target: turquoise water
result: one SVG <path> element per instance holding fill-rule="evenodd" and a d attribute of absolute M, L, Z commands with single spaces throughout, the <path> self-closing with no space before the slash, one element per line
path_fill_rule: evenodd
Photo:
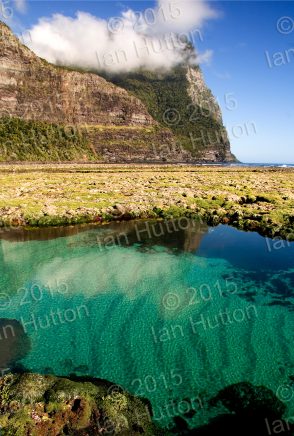
<path fill-rule="evenodd" d="M 294 416 L 294 349 L 293 345 L 294 323 L 294 244 L 266 239 L 255 233 L 245 233 L 223 225 L 213 229 L 183 221 L 170 227 L 152 223 L 124 223 L 101 227 L 49 230 L 27 233 L 3 233 L 0 244 L 0 345 L 2 349 L 0 363 L 1 368 L 22 369 L 46 374 L 88 376 L 105 379 L 151 401 L 156 421 L 162 427 L 171 426 L 174 416 L 182 416 L 192 426 L 202 425 L 221 412 L 207 403 L 223 388 L 231 384 L 245 381 L 270 388 L 287 406 L 287 415 Z"/>

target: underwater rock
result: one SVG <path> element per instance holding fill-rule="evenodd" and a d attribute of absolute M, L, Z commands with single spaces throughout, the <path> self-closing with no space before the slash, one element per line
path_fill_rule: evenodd
<path fill-rule="evenodd" d="M 215 397 L 210 400 L 210 406 L 214 408 L 219 408 L 223 412 L 214 418 L 206 425 L 192 429 L 184 429 L 182 420 L 176 419 L 174 421 L 176 425 L 172 432 L 177 435 L 186 436 L 209 436 L 221 435 L 232 436 L 268 436 L 276 434 L 284 436 L 293 436 L 294 432 L 294 428 L 292 424 L 283 418 L 286 408 L 283 402 L 279 400 L 271 390 L 263 386 L 255 386 L 248 382 L 241 382 L 226 387 L 219 392 Z M 223 413 L 225 407 L 229 413 Z"/>
<path fill-rule="evenodd" d="M 228 386 L 220 391 L 219 394 L 210 402 L 213 404 L 220 401 L 229 411 L 238 415 L 249 416 L 257 416 L 271 418 L 280 418 L 285 413 L 286 407 L 283 402 L 279 400 L 271 390 L 263 386 L 255 386 L 248 382 L 242 382 Z"/>
<path fill-rule="evenodd" d="M 25 357 L 28 352 L 29 352 L 31 347 L 29 338 L 24 331 L 23 327 L 19 321 L 12 319 L 0 318 L 0 371 L 2 371 L 2 375 L 7 370 L 14 369 L 18 364 L 17 362 Z"/>

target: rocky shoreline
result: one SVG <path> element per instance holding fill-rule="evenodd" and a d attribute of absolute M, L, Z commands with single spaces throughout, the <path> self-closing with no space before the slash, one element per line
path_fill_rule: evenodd
<path fill-rule="evenodd" d="M 265 236 L 294 240 L 294 170 L 290 168 L 198 167 L 192 167 L 185 165 L 98 165 L 63 164 L 37 165 L 18 165 L 0 166 L 0 227 L 1 233 L 11 229 L 34 228 L 92 223 L 102 224 L 114 221 L 137 219 L 173 219 L 185 217 L 202 221 L 210 225 L 227 224 L 242 230 L 255 231 Z"/>
<path fill-rule="evenodd" d="M 25 435 L 39 436 L 44 435 L 72 435 L 81 436 L 93 434 L 136 436 L 142 434 L 153 436 L 166 434 L 164 430 L 158 429 L 152 421 L 152 412 L 150 404 L 147 400 L 136 398 L 119 387 L 103 380 L 93 379 L 69 379 L 48 375 L 44 376 L 37 374 L 26 373 L 22 374 L 8 374 L 0 379 L 0 420 L 1 434 L 8 435 L 16 434 L 20 436 Z"/>
<path fill-rule="evenodd" d="M 109 435 L 132 436 L 142 435 L 151 436 L 159 436 L 176 435 L 181 436 L 225 434 L 229 436 L 255 434 L 262 436 L 275 433 L 275 429 L 281 429 L 278 433 L 288 436 L 293 435 L 293 424 L 284 417 L 286 413 L 286 405 L 269 389 L 263 386 L 256 386 L 246 382 L 240 382 L 226 387 L 208 401 L 208 406 L 212 408 L 219 408 L 219 415 L 204 426 L 190 430 L 185 419 L 179 416 L 174 416 L 174 427 L 169 430 L 157 427 L 153 420 L 152 409 L 150 404 L 147 400 L 133 396 L 117 385 L 113 385 L 105 380 L 73 377 L 67 378 L 29 373 L 17 374 L 10 373 L 0 378 L 0 418 L 1 434 L 22 436 L 71 435 L 77 436 L 98 435 Z"/>

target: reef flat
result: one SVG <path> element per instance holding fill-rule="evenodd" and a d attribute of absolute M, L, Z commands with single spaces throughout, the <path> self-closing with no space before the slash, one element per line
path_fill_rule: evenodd
<path fill-rule="evenodd" d="M 112 221 L 151 218 L 170 219 L 184 217 L 199 219 L 210 225 L 228 224 L 243 230 L 256 231 L 266 236 L 274 237 L 278 236 L 290 240 L 294 240 L 294 172 L 293 168 L 260 167 L 161 165 L 130 164 L 126 165 L 80 164 L 56 164 L 50 165 L 32 164 L 0 165 L 0 227 L 38 227 L 68 225 L 83 223 L 103 223 Z"/>

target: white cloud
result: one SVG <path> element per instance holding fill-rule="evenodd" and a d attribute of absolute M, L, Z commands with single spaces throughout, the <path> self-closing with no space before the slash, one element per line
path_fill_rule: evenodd
<path fill-rule="evenodd" d="M 211 60 L 212 60 L 213 52 L 212 50 L 206 50 L 206 51 L 202 53 L 198 53 L 196 57 L 196 60 L 198 64 L 210 64 Z"/>
<path fill-rule="evenodd" d="M 14 5 L 17 11 L 22 13 L 26 12 L 26 0 L 12 0 L 14 1 Z"/>
<path fill-rule="evenodd" d="M 219 17 L 217 11 L 211 8 L 207 2 L 203 0 L 158 0 L 157 12 L 159 20 L 158 21 L 158 29 L 171 30 L 175 32 L 184 32 L 189 31 L 194 28 L 200 28 L 206 20 Z"/>
<path fill-rule="evenodd" d="M 144 11 L 141 15 L 130 9 L 122 13 L 119 17 L 115 17 L 107 21 L 84 12 L 77 12 L 75 18 L 67 17 L 60 14 L 56 14 L 48 18 L 42 18 L 29 31 L 30 35 L 25 42 L 35 53 L 53 63 L 83 67 L 98 70 L 104 69 L 110 71 L 128 71 L 143 67 L 150 69 L 170 68 L 181 62 L 186 55 L 183 51 L 186 40 L 191 40 L 195 34 L 195 30 L 200 29 L 206 20 L 217 17 L 217 13 L 203 0 L 182 0 L 178 1 L 158 0 L 157 8 Z M 194 62 L 208 62 L 212 55 L 212 51 L 208 51 L 195 57 Z"/>

